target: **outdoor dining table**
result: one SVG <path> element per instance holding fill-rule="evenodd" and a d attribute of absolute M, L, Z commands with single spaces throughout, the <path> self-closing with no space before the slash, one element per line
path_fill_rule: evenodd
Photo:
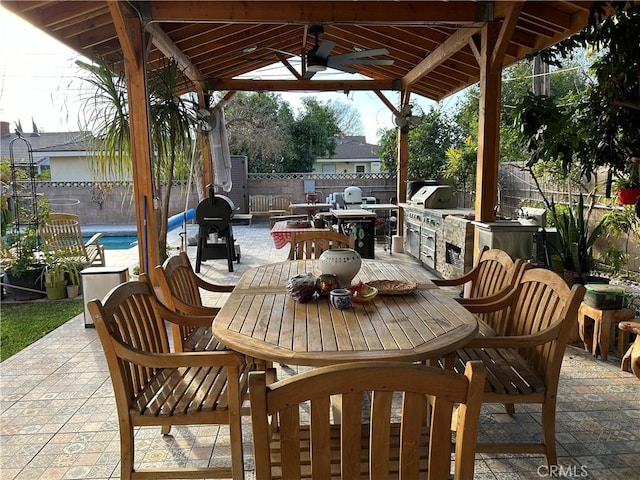
<path fill-rule="evenodd" d="M 320 231 L 327 231 L 329 228 L 301 227 L 290 227 L 287 221 L 281 221 L 275 223 L 270 232 L 276 249 L 282 249 L 285 245 L 291 241 L 292 233 Z"/>
<path fill-rule="evenodd" d="M 246 271 L 213 322 L 213 335 L 226 346 L 240 352 L 263 360 L 293 365 L 319 366 L 365 360 L 378 360 L 415 362 L 442 357 L 464 345 L 476 335 L 478 325 L 475 316 L 458 303 L 450 294 L 433 284 L 423 267 L 413 262 L 393 263 L 363 259 L 362 266 L 353 283 L 377 280 L 412 280 L 418 284 L 417 290 L 403 295 L 379 295 L 368 303 L 354 303 L 352 307 L 342 310 L 331 307 L 326 297 L 315 298 L 305 303 L 298 303 L 287 293 L 286 286 L 289 278 L 305 272 L 320 274 L 317 260 L 297 260 L 259 266 Z"/>

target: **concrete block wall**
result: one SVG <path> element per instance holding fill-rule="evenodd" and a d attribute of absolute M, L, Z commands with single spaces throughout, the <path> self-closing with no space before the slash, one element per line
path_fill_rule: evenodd
<path fill-rule="evenodd" d="M 37 186 L 38 194 L 50 201 L 51 211 L 78 214 L 82 225 L 91 225 L 102 224 L 111 225 L 136 224 L 133 200 L 133 182 L 54 182 L 38 181 Z M 347 186 L 355 185 L 361 188 L 364 196 L 372 196 L 377 198 L 379 203 L 388 203 L 396 194 L 396 178 L 390 174 L 250 174 L 248 178 L 248 195 L 259 194 L 273 195 L 278 194 L 291 195 L 293 202 L 305 202 L 304 180 L 315 180 L 315 190 L 321 194 L 321 200 L 332 192 L 343 191 Z M 175 182 L 172 192 L 170 208 L 170 216 L 184 211 L 186 205 L 190 208 L 196 208 L 200 201 L 195 186 L 187 189 L 186 182 Z M 189 199 L 186 204 L 187 194 Z"/>

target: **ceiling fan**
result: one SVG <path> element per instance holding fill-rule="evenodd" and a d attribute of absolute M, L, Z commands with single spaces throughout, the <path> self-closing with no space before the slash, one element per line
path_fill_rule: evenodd
<path fill-rule="evenodd" d="M 325 32 L 322 25 L 315 24 L 310 27 L 309 31 L 315 38 L 315 45 L 305 54 L 306 68 L 304 79 L 311 79 L 315 73 L 331 68 L 348 73 L 358 73 L 358 70 L 348 65 L 391 65 L 395 62 L 390 59 L 380 59 L 366 58 L 378 55 L 388 55 L 388 50 L 383 48 L 358 51 L 336 55 L 329 55 L 331 51 L 335 46 L 336 42 L 329 40 L 323 40 L 321 44 L 318 44 L 318 37 Z"/>
<path fill-rule="evenodd" d="M 419 124 L 422 120 L 424 114 L 421 107 L 417 104 L 412 103 L 408 103 L 403 105 L 399 112 L 395 113 L 393 118 L 394 124 L 404 132 L 408 132 L 409 128 L 414 125 Z"/>

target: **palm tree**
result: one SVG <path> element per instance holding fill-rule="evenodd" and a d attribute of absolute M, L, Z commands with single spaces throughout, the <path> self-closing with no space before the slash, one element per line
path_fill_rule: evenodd
<path fill-rule="evenodd" d="M 166 258 L 167 225 L 172 185 L 177 172 L 185 172 L 187 163 L 191 156 L 193 145 L 192 139 L 196 120 L 194 103 L 177 95 L 178 87 L 189 83 L 187 79 L 174 60 L 170 59 L 149 74 L 149 104 L 152 152 L 152 171 L 154 186 L 154 197 L 160 199 L 158 230 L 160 261 Z M 132 172 L 132 164 L 130 155 L 129 118 L 125 75 L 100 58 L 95 64 L 78 63 L 89 75 L 82 79 L 92 88 L 82 97 L 84 117 L 81 121 L 82 129 L 90 133 L 97 140 L 95 170 L 103 178 L 128 178 Z"/>

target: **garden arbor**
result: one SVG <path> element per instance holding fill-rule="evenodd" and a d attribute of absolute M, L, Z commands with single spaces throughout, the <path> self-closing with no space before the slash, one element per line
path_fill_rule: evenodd
<path fill-rule="evenodd" d="M 201 105 L 205 105 L 212 92 L 226 92 L 223 102 L 237 91 L 373 91 L 395 115 L 415 94 L 438 101 L 479 81 L 481 93 L 478 144 L 476 220 L 494 221 L 497 192 L 501 69 L 563 39 L 587 26 L 592 2 L 570 1 L 257 1 L 119 1 L 29 2 L 4 0 L 5 7 L 89 58 L 96 55 L 121 62 L 127 76 L 138 238 L 155 238 L 154 189 L 151 172 L 146 73 L 160 66 L 162 57 L 174 57 L 192 82 L 181 86 L 183 92 L 196 90 Z M 361 73 L 347 80 L 324 76 L 324 61 L 332 65 L 331 57 L 369 50 L 377 52 L 345 67 Z M 407 131 L 399 134 L 398 199 L 404 199 L 408 156 Z M 147 273 L 158 261 L 158 244 L 140 241 L 140 266 Z M 251 71 L 278 63 L 286 73 L 281 79 L 252 78 Z M 205 183 L 212 181 L 211 161 L 205 157 Z M 318 37 L 320 51 L 312 50 Z M 322 34 L 316 37 L 318 26 L 322 26 Z"/>

